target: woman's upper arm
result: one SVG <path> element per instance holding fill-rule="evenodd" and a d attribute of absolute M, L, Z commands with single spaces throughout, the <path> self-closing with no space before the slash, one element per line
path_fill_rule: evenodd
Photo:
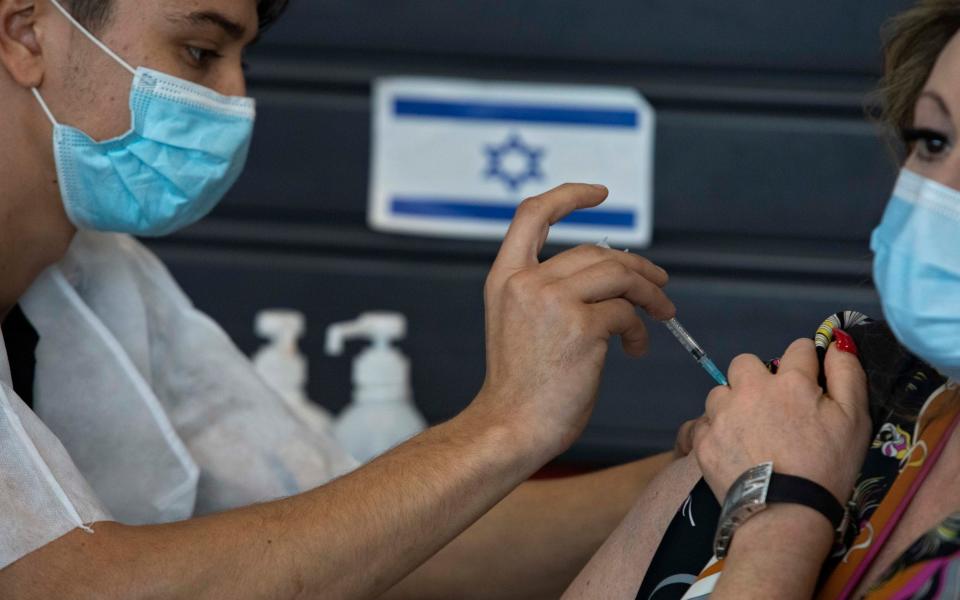
<path fill-rule="evenodd" d="M 666 530 L 678 509 L 701 477 L 700 469 L 694 457 L 688 456 L 674 462 L 662 471 L 649 485 L 639 497 L 633 508 L 576 578 L 563 596 L 564 600 L 603 598 L 611 600 L 634 600 L 649 565 Z"/>

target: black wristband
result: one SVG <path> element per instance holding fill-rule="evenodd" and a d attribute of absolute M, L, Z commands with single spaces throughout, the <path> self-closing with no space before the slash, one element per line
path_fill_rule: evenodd
<path fill-rule="evenodd" d="M 843 506 L 827 489 L 813 481 L 800 477 L 776 473 L 772 473 L 765 503 L 790 503 L 803 505 L 818 511 L 828 519 L 835 530 L 839 529 L 844 519 L 845 511 Z"/>

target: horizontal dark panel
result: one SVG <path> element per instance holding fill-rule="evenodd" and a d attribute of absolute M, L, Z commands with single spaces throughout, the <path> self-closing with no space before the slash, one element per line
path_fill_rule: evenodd
<path fill-rule="evenodd" d="M 893 159 L 876 127 L 866 122 L 815 118 L 806 119 L 771 116 L 664 112 L 658 120 L 655 221 L 658 231 L 697 231 L 753 236 L 807 237 L 828 240 L 866 239 L 882 214 L 897 172 Z"/>
<path fill-rule="evenodd" d="M 308 333 L 303 345 L 310 358 L 311 396 L 336 411 L 349 399 L 350 358 L 328 358 L 323 355 L 324 326 L 371 309 L 399 310 L 410 318 L 410 336 L 402 345 L 413 360 L 417 403 L 433 423 L 453 416 L 468 403 L 481 384 L 484 372 L 482 286 L 488 266 L 479 262 L 448 264 L 424 261 L 356 260 L 297 254 L 210 250 L 167 243 L 155 247 L 197 305 L 218 320 L 246 353 L 260 345 L 253 334 L 253 315 L 263 307 L 294 307 L 308 314 Z M 768 359 L 778 355 L 794 338 L 811 336 L 824 316 L 842 308 L 857 308 L 879 315 L 875 297 L 869 287 L 747 281 L 723 278 L 675 277 L 667 289 L 679 307 L 681 320 L 723 368 L 738 353 L 751 352 Z M 651 324 L 651 352 L 645 359 L 629 359 L 615 346 L 604 376 L 599 405 L 585 435 L 572 454 L 586 459 L 619 460 L 671 446 L 676 426 L 702 411 L 702 402 L 713 383 L 659 324 Z M 355 343 L 348 348 L 352 356 L 361 346 Z"/>
<path fill-rule="evenodd" d="M 862 120 L 723 112 L 676 110 L 665 107 L 658 114 L 655 179 L 655 227 L 657 235 L 685 233 L 806 238 L 825 240 L 865 240 L 882 212 L 896 169 L 874 126 Z M 254 214 L 258 219 L 288 216 L 329 224 L 340 222 L 363 224 L 366 214 L 371 131 L 369 101 L 364 97 L 275 92 L 261 94 L 256 136 L 247 171 L 226 202 L 214 214 L 223 217 Z M 531 187 L 521 191 L 526 195 L 538 191 Z"/>
<path fill-rule="evenodd" d="M 326 0 L 322 2 L 294 0 L 287 16 L 267 35 L 259 54 L 283 49 L 322 56 L 327 49 L 429 53 L 448 55 L 539 58 L 721 67 L 860 72 L 873 73 L 879 71 L 879 28 L 887 18 L 913 4 L 908 0 L 855 0 L 779 3 L 757 0 L 714 1 L 624 0 L 525 0 L 520 2 L 425 0 L 414 2 L 384 2 L 376 0 Z"/>
<path fill-rule="evenodd" d="M 320 254 L 331 257 L 423 261 L 457 264 L 465 262 L 488 264 L 494 260 L 500 245 L 498 241 L 470 241 L 374 233 L 364 226 L 330 223 L 240 219 L 209 218 L 173 236 L 153 241 L 155 245 L 200 245 L 207 249 Z M 726 277 L 770 278 L 861 285 L 870 282 L 872 258 L 867 241 L 854 242 L 780 239 L 755 236 L 669 235 L 663 234 L 651 248 L 635 250 L 673 273 L 686 276 L 719 275 Z M 547 244 L 540 254 L 544 260 L 568 249 L 569 245 Z"/>
<path fill-rule="evenodd" d="M 780 112 L 850 116 L 861 114 L 868 93 L 876 87 L 878 77 L 873 74 L 718 69 L 709 67 L 674 67 L 667 65 L 521 59 L 501 59 L 440 54 L 414 55 L 391 52 L 369 52 L 325 50 L 320 58 L 299 51 L 263 53 L 251 57 L 247 72 L 253 89 L 271 87 L 329 93 L 369 94 L 375 79 L 388 76 L 413 76 L 481 79 L 486 80 L 552 83 L 556 82 L 634 87 L 642 90 L 650 101 L 677 106 L 719 108 L 735 110 L 774 110 Z"/>

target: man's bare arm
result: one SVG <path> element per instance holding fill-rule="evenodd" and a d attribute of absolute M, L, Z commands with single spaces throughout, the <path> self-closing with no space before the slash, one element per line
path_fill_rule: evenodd
<path fill-rule="evenodd" d="M 483 389 L 471 405 L 454 420 L 428 431 L 367 466 L 322 488 L 285 500 L 165 526 L 143 527 L 100 526 L 100 535 L 70 534 L 0 572 L 0 595 L 21 598 L 82 597 L 113 598 L 369 598 L 384 593 L 468 527 L 543 464 L 568 448 L 582 432 L 592 412 L 611 335 L 618 335 L 627 353 L 640 356 L 647 348 L 647 333 L 635 307 L 639 306 L 659 320 L 672 318 L 676 309 L 662 290 L 668 279 L 666 272 L 639 256 L 584 245 L 541 262 L 538 257 L 550 226 L 575 210 L 599 205 L 608 193 L 602 186 L 568 184 L 521 203 L 485 285 L 487 368 Z"/>
<path fill-rule="evenodd" d="M 463 600 L 494 598 L 501 600 L 518 599 L 529 600 L 558 598 L 564 590 L 631 508 L 647 484 L 675 458 L 674 453 L 666 453 L 629 464 L 586 475 L 554 480 L 528 482 L 521 486 L 475 524 L 385 596 L 389 600 L 414 599 L 423 600 L 456 598 Z"/>
<path fill-rule="evenodd" d="M 370 598 L 419 564 L 496 502 L 504 487 L 439 489 L 452 478 L 444 469 L 470 456 L 473 474 L 487 473 L 482 479 L 502 479 L 504 471 L 516 482 L 530 473 L 529 461 L 502 461 L 494 457 L 506 448 L 506 431 L 491 434 L 487 446 L 432 438 L 437 428 L 349 476 L 302 496 L 176 524 L 139 528 L 101 522 L 92 536 L 77 530 L 0 572 L 0 595 L 26 599 L 59 597 L 136 598 L 152 597 L 171 598 Z M 389 599 L 412 598 L 556 598 L 618 523 L 650 479 L 674 459 L 666 454 L 585 476 L 526 483 L 386 595 Z M 419 454 L 435 444 L 451 455 L 447 462 L 435 454 L 427 465 Z M 431 483 L 411 479 L 407 467 L 432 469 Z M 452 494 L 472 500 L 472 507 L 444 505 L 442 496 Z M 389 521 L 403 523 L 389 536 L 382 527 Z M 411 545 L 391 543 L 404 537 L 417 541 Z M 374 498 L 368 492 L 373 486 L 385 492 Z M 454 436 L 458 422 L 447 424 Z"/>
<path fill-rule="evenodd" d="M 0 597 L 31 599 L 68 598 L 234 598 L 369 598 L 378 596 L 446 544 L 539 467 L 541 453 L 530 449 L 506 427 L 491 427 L 466 415 L 429 431 L 364 468 L 317 490 L 292 498 L 171 525 L 131 527 L 105 523 L 96 525 L 94 535 L 76 531 L 54 542 L 0 572 Z"/>

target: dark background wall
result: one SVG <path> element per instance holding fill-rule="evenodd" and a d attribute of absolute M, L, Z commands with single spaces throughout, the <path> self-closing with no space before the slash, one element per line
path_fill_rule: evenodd
<path fill-rule="evenodd" d="M 864 120 L 862 106 L 880 71 L 880 25 L 911 3 L 905 0 L 774 2 L 759 0 L 518 0 L 510 3 L 487 0 L 293 0 L 291 10 L 250 54 L 250 90 L 259 100 L 259 119 L 253 153 L 245 176 L 221 207 L 204 222 L 172 238 L 151 243 L 198 305 L 220 321 L 245 352 L 259 346 L 251 328 L 255 312 L 264 307 L 294 307 L 307 313 L 312 396 L 335 411 L 349 399 L 349 359 L 323 357 L 324 326 L 374 308 L 406 312 L 412 332 L 403 346 L 413 359 L 417 403 L 432 422 L 452 417 L 471 399 L 483 380 L 482 283 L 498 245 L 378 234 L 365 227 L 370 136 L 371 80 L 383 75 L 428 75 L 635 86 L 658 110 L 655 199 L 655 244 L 644 252 L 671 272 L 669 291 L 679 307 L 681 319 L 723 367 L 739 352 L 774 357 L 795 337 L 810 336 L 825 315 L 847 307 L 880 315 L 870 279 L 869 234 L 881 213 L 897 170 L 875 127 Z M 652 351 L 644 360 L 630 360 L 614 345 L 594 419 L 568 458 L 604 462 L 624 460 L 672 445 L 676 425 L 699 414 L 711 382 L 658 324 L 651 324 Z"/>

